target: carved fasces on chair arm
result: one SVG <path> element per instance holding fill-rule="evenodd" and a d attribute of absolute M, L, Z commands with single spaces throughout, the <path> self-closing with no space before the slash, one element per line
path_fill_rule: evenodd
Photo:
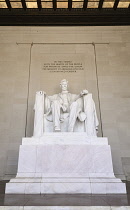
<path fill-rule="evenodd" d="M 44 95 L 42 94 L 46 95 L 46 92 L 42 91 L 37 91 L 36 94 L 40 95 Z"/>
<path fill-rule="evenodd" d="M 42 91 L 37 91 L 36 94 L 35 98 L 35 102 L 33 110 L 35 111 L 36 107 L 36 104 L 37 98 L 41 97 L 40 98 L 44 96 L 42 95 L 46 95 L 46 92 Z"/>

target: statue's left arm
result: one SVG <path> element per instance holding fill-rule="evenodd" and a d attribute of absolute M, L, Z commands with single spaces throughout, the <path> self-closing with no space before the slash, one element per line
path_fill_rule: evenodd
<path fill-rule="evenodd" d="M 73 94 L 73 101 L 77 101 L 79 99 L 83 97 L 83 96 L 88 94 L 88 90 L 84 89 L 86 90 L 83 90 L 79 93 L 81 94 L 75 95 L 77 94 Z"/>

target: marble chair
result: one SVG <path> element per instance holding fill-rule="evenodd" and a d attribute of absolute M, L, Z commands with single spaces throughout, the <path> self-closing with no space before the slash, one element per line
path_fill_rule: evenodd
<path fill-rule="evenodd" d="M 90 94 L 85 95 L 81 100 L 81 98 L 77 100 L 78 105 L 79 103 L 80 111 L 77 117 L 76 122 L 74 126 L 74 132 L 86 132 L 88 136 L 97 136 L 98 122 L 95 106 L 95 104 L 92 98 L 92 94 L 88 93 Z M 46 97 L 44 93 L 45 92 L 37 92 L 36 95 L 34 110 L 35 110 L 34 123 L 34 132 L 33 136 L 36 137 L 40 137 L 42 136 L 44 132 L 54 132 L 53 120 L 51 112 L 49 113 L 50 114 L 46 113 L 45 102 Z M 68 132 L 68 127 L 69 113 L 62 113 L 61 111 L 61 132 Z"/>

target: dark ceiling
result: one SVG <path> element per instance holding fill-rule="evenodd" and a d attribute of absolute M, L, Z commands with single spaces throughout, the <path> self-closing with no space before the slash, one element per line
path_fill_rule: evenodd
<path fill-rule="evenodd" d="M 0 0 L 0 25 L 130 25 L 130 0 Z"/>

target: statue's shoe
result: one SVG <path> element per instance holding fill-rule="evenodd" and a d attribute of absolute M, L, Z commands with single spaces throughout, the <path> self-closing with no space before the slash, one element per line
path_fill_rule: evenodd
<path fill-rule="evenodd" d="M 73 127 L 69 127 L 68 130 L 68 132 L 73 132 Z"/>

